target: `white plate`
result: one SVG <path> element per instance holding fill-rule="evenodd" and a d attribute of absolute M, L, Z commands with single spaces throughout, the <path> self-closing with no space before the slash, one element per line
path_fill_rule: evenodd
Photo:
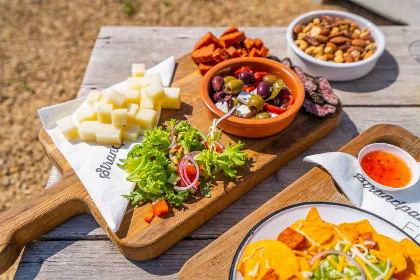
<path fill-rule="evenodd" d="M 382 234 L 397 241 L 407 238 L 415 241 L 394 225 L 382 218 L 376 215 L 361 209 L 351 206 L 342 204 L 327 202 L 311 202 L 297 204 L 281 209 L 271 214 L 259 222 L 254 228 L 250 230 L 241 243 L 238 248 L 233 261 L 230 272 L 229 279 L 234 280 L 243 280 L 242 275 L 236 270 L 237 264 L 243 252 L 244 248 L 247 244 L 266 239 L 272 239 L 276 240 L 278 236 L 283 230 L 291 225 L 298 220 L 305 219 L 311 207 L 316 207 L 322 219 L 327 222 L 335 224 L 339 224 L 345 222 L 356 222 L 362 220 L 367 219 L 379 234 Z"/>

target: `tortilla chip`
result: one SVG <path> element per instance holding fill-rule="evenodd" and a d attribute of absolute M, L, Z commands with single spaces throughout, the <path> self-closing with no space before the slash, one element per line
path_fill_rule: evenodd
<path fill-rule="evenodd" d="M 247 245 L 244 250 L 244 253 L 239 263 L 237 268 L 241 273 L 245 280 L 252 279 L 262 279 L 270 269 L 274 269 L 280 280 L 288 280 L 294 273 L 299 271 L 299 266 L 298 261 L 294 253 L 288 246 L 281 242 L 276 240 L 262 240 Z M 255 271 L 257 269 L 257 276 L 247 275 L 251 272 Z"/>
<path fill-rule="evenodd" d="M 390 259 L 392 266 L 396 268 L 396 273 L 403 271 L 407 268 L 407 262 L 405 256 L 405 251 L 399 243 L 392 239 L 387 237 L 380 234 L 373 234 L 374 240 L 377 244 L 378 251 L 374 250 L 370 251 L 374 253 L 377 252 L 384 259 Z"/>
<path fill-rule="evenodd" d="M 310 222 L 322 222 L 322 220 L 316 207 L 312 207 L 308 213 L 306 218 L 305 221 Z"/>
<path fill-rule="evenodd" d="M 399 244 L 401 244 L 406 254 L 407 260 L 407 270 L 408 270 L 420 277 L 420 248 L 417 244 L 407 238 L 400 241 Z"/>
<path fill-rule="evenodd" d="M 321 245 L 324 245 L 330 243 L 335 240 L 334 235 L 334 227 L 332 227 L 328 224 L 323 222 L 321 223 L 306 223 L 301 226 L 300 231 L 303 232 L 311 238 L 312 240 Z"/>
<path fill-rule="evenodd" d="M 311 271 L 310 268 L 308 261 L 306 259 L 302 257 L 297 257 L 297 258 L 299 265 L 299 271 Z"/>
<path fill-rule="evenodd" d="M 376 233 L 376 231 L 367 219 L 352 223 L 349 223 L 353 225 L 359 230 L 359 233 L 365 232 L 369 232 Z"/>
<path fill-rule="evenodd" d="M 356 227 L 351 223 L 341 223 L 337 228 L 345 237 L 348 241 L 354 244 L 358 239 L 359 235 L 359 231 L 357 227 Z M 340 236 L 340 240 L 342 240 L 341 234 Z"/>

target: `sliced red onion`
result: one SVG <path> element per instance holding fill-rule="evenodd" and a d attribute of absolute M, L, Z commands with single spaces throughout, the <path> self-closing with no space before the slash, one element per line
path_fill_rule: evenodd
<path fill-rule="evenodd" d="M 326 255 L 333 254 L 337 254 L 346 257 L 347 260 L 353 265 L 358 268 L 361 274 L 362 280 L 366 280 L 366 277 L 362 269 L 358 263 L 352 258 L 347 254 L 341 251 L 335 250 L 324 250 L 326 251 L 321 251 L 321 252 L 313 256 L 313 258 L 309 261 L 309 265 L 312 266 L 313 263 L 318 259 Z"/>
<path fill-rule="evenodd" d="M 199 177 L 199 167 L 197 163 L 190 155 L 192 153 L 188 153 L 190 154 L 184 156 L 180 163 L 180 166 L 179 166 L 181 173 L 180 171 L 180 175 L 182 181 L 184 175 L 188 183 L 189 181 L 189 180 L 185 170 L 185 165 L 187 161 L 189 161 L 194 165 L 196 172 L 197 170 L 196 174 L 195 179 L 187 185 L 188 186 L 182 187 L 174 186 L 174 189 L 178 191 L 184 191 L 189 189 L 195 187 L 195 185 L 198 181 Z M 181 165 L 182 162 L 182 167 Z"/>
<path fill-rule="evenodd" d="M 176 145 L 176 137 L 177 136 L 173 137 L 172 141 L 168 148 L 165 149 L 165 151 L 173 149 Z M 170 159 L 172 158 L 171 155 L 171 154 L 169 155 Z"/>
<path fill-rule="evenodd" d="M 171 130 L 170 134 L 169 139 L 172 139 L 174 132 L 176 128 L 181 122 L 182 121 L 178 121 L 173 127 Z"/>

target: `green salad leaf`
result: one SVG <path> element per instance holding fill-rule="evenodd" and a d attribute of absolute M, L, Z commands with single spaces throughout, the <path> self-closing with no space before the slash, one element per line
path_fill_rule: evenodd
<path fill-rule="evenodd" d="M 244 145 L 240 140 L 234 147 L 230 144 L 224 149 L 222 153 L 218 153 L 212 149 L 207 149 L 196 155 L 194 158 L 198 163 L 203 165 L 205 171 L 209 176 L 214 178 L 216 174 L 218 174 L 221 169 L 223 170 L 225 175 L 235 179 L 237 171 L 231 168 L 235 166 L 241 166 L 244 164 L 247 157 L 246 153 L 240 150 Z"/>

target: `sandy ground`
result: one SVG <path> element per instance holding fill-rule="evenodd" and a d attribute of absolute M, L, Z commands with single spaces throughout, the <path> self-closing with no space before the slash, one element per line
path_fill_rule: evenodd
<path fill-rule="evenodd" d="M 0 212 L 5 210 L 43 188 L 47 180 L 51 166 L 37 139 L 41 124 L 35 111 L 42 107 L 66 101 L 75 98 L 83 78 L 90 54 L 100 27 L 106 25 L 179 26 L 286 26 L 297 16 L 310 10 L 325 9 L 337 9 L 350 11 L 364 16 L 381 25 L 393 23 L 346 1 L 337 1 L 255 0 L 249 1 L 161 0 L 136 1 L 62 0 L 0 0 L 0 167 Z M 13 279 L 14 267 L 6 273 L 0 275 L 0 279 Z"/>

